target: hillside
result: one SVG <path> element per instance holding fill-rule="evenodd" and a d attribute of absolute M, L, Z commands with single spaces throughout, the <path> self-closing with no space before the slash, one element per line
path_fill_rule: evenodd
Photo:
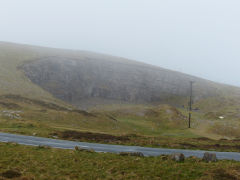
<path fill-rule="evenodd" d="M 145 145 L 156 145 L 159 141 L 169 147 L 168 140 L 171 136 L 171 141 L 179 144 L 180 140 L 174 137 L 190 138 L 205 137 L 217 139 L 224 138 L 239 138 L 240 122 L 239 108 L 240 104 L 240 88 L 217 83 L 174 71 L 118 57 L 82 51 L 75 51 L 40 47 L 0 42 L 0 123 L 1 131 L 50 137 L 54 134 L 63 138 L 96 141 L 95 136 L 104 137 L 99 142 L 108 142 L 124 144 Z M 192 123 L 192 129 L 187 129 L 187 106 L 189 98 L 189 81 L 194 81 L 194 109 Z M 224 119 L 218 119 L 224 115 Z M 83 130 L 86 134 L 80 134 Z M 119 138 L 125 140 L 119 142 Z M 182 147 L 181 143 L 176 147 Z M 111 138 L 106 141 L 105 137 Z M 87 112 L 78 109 L 88 110 Z M 163 137 L 167 137 L 166 142 Z M 108 135 L 99 135 L 103 133 Z M 116 140 L 112 142 L 112 138 Z"/>
<path fill-rule="evenodd" d="M 136 104 L 169 103 L 178 106 L 186 104 L 189 93 L 189 81 L 194 81 L 194 95 L 196 101 L 210 97 L 219 97 L 227 95 L 238 96 L 239 89 L 209 81 L 181 73 L 164 69 L 159 67 L 153 66 L 122 58 L 82 51 L 77 51 L 54 49 L 31 46 L 6 43 L 1 42 L 0 47 L 0 94 L 18 94 L 34 98 L 39 98 L 47 100 L 53 100 L 55 98 L 83 108 L 90 107 L 99 104 L 106 104 L 127 103 Z"/>

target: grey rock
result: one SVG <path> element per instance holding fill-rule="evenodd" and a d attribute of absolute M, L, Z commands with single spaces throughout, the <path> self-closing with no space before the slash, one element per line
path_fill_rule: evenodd
<path fill-rule="evenodd" d="M 87 152 L 92 153 L 96 152 L 92 149 L 87 149 L 76 146 L 75 149 L 75 151 L 80 151 L 78 152 L 82 151 L 80 152 Z"/>
<path fill-rule="evenodd" d="M 210 153 L 206 152 L 205 154 L 204 152 L 203 161 L 208 162 L 216 162 L 217 160 L 216 154 L 214 153 Z"/>
<path fill-rule="evenodd" d="M 172 160 L 178 162 L 184 162 L 185 158 L 184 154 L 180 153 L 175 153 L 171 155 L 170 158 Z"/>
<path fill-rule="evenodd" d="M 140 157 L 144 157 L 143 153 L 139 152 L 120 152 L 119 155 L 124 156 L 133 156 Z"/>

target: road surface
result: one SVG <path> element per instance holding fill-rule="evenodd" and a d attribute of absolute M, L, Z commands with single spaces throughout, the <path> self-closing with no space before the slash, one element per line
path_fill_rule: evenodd
<path fill-rule="evenodd" d="M 49 146 L 54 148 L 67 149 L 73 149 L 77 146 L 81 148 L 88 149 L 92 149 L 96 151 L 97 152 L 108 152 L 112 153 L 129 152 L 141 152 L 146 156 L 158 156 L 163 154 L 182 153 L 187 157 L 191 156 L 195 156 L 201 158 L 202 158 L 204 153 L 209 151 L 191 150 L 170 149 L 158 148 L 154 148 L 142 147 L 134 146 L 112 145 L 94 143 L 78 142 L 62 140 L 45 138 L 29 136 L 20 135 L 5 133 L 0 133 L 0 142 L 14 142 L 20 144 L 34 146 L 38 146 L 40 145 L 45 146 Z M 216 153 L 218 159 L 223 159 L 240 161 L 240 153 L 230 152 L 215 152 L 211 151 L 212 153 Z"/>

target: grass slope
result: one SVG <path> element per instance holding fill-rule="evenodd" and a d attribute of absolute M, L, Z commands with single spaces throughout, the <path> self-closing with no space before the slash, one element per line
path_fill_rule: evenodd
<path fill-rule="evenodd" d="M 28 46 L 11 44 L 9 43 L 0 43 L 0 50 L 1 48 L 0 55 L 0 94 L 20 94 L 29 97 L 33 97 L 41 99 L 49 99 L 53 100 L 53 99 L 50 94 L 42 90 L 42 89 L 30 82 L 20 70 L 18 70 L 18 66 L 19 66 L 31 59 L 36 59 L 39 55 L 39 53 L 32 50 L 35 48 L 29 48 Z"/>
<path fill-rule="evenodd" d="M 76 111 L 74 107 L 66 103 L 54 98 L 51 94 L 34 84 L 27 78 L 19 67 L 25 63 L 34 61 L 41 57 L 55 55 L 76 58 L 83 58 L 90 55 L 86 52 L 61 50 L 14 44 L 0 42 L 0 125 L 1 131 L 48 137 L 59 136 L 59 138 L 65 138 L 73 140 L 82 140 L 107 143 L 136 145 L 179 148 L 195 148 L 239 151 L 239 141 L 234 141 L 239 139 L 240 123 L 240 116 L 239 112 L 240 102 L 240 93 L 239 88 L 230 86 L 211 83 L 217 92 L 213 97 L 204 97 L 200 99 L 195 99 L 194 108 L 199 109 L 193 112 L 192 129 L 187 129 L 187 99 L 172 97 L 164 103 L 172 104 L 174 102 L 183 103 L 184 107 L 179 107 L 175 108 L 169 105 L 124 104 L 124 105 L 114 104 L 89 109 L 90 114 L 82 111 Z M 97 140 L 89 137 L 100 135 L 98 133 L 116 136 L 112 139 L 124 138 L 119 140 L 114 140 L 101 138 Z M 92 132 L 94 135 L 82 135 L 82 138 L 77 132 Z M 91 53 L 91 58 L 106 57 L 102 55 Z M 200 137 L 205 137 L 216 140 L 205 139 L 199 142 Z M 194 95 L 199 92 L 194 86 Z M 224 116 L 224 119 L 219 119 L 219 116 Z M 111 60 L 112 56 L 106 56 Z M 219 139 L 227 139 L 230 141 L 221 140 Z"/>
<path fill-rule="evenodd" d="M 186 111 L 177 109 L 168 105 L 163 105 L 155 107 L 151 106 L 135 105 L 121 106 L 117 105 L 104 110 L 93 110 L 90 112 L 82 111 L 62 106 L 47 102 L 13 95 L 0 96 L 0 131 L 20 134 L 31 135 L 53 138 L 58 138 L 77 141 L 82 141 L 103 143 L 132 145 L 173 148 L 194 149 L 216 150 L 223 151 L 240 151 L 240 140 L 235 138 L 231 140 L 213 140 L 206 138 L 206 135 L 198 132 L 198 126 L 196 126 L 196 120 L 192 121 L 195 128 L 187 129 L 187 119 L 184 114 Z"/>

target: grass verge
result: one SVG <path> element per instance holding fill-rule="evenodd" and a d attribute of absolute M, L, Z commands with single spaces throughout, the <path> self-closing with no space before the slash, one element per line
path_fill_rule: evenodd
<path fill-rule="evenodd" d="M 179 179 L 183 180 L 200 179 L 214 179 L 218 180 L 225 179 L 240 179 L 240 163 L 233 161 L 219 161 L 215 163 L 207 163 L 195 158 L 189 158 L 185 160 L 185 162 L 180 163 L 165 159 L 160 156 L 158 157 L 141 157 L 121 156 L 116 154 L 104 153 L 85 152 L 72 150 L 64 150 L 39 147 L 32 147 L 8 143 L 0 143 L 0 167 L 1 165 L 0 174 L 2 178 L 10 177 L 20 179 L 100 179 L 159 179 L 170 180 Z"/>

